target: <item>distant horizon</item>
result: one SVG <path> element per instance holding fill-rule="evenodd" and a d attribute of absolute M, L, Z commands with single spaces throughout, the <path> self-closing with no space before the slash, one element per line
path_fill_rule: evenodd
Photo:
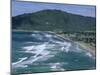
<path fill-rule="evenodd" d="M 57 10 L 64 11 L 64 12 L 78 15 L 83 16 L 90 17 L 94 17 L 95 19 L 96 15 L 96 7 L 95 6 L 85 5 L 81 5 L 67 4 L 60 4 L 48 3 L 44 3 L 30 2 L 24 2 L 16 1 L 12 1 L 12 17 L 25 14 L 39 12 L 37 11 L 50 10 Z"/>

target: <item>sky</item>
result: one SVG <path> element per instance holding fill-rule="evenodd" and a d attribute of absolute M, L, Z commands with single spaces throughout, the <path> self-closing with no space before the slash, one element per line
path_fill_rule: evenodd
<path fill-rule="evenodd" d="M 95 17 L 95 12 L 96 14 L 95 10 L 95 6 L 85 5 L 78 5 L 66 4 L 62 4 L 48 3 L 43 3 L 29 2 L 24 2 L 16 1 L 12 1 L 12 16 L 16 16 L 19 15 L 26 13 L 30 13 L 40 11 L 40 10 L 51 9 L 61 10 L 66 12 L 80 15 L 86 16 Z"/>

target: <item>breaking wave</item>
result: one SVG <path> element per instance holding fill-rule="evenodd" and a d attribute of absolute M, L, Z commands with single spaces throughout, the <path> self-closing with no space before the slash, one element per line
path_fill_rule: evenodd
<path fill-rule="evenodd" d="M 32 38 L 31 40 L 33 41 L 28 40 L 30 41 L 26 40 L 28 41 L 24 40 L 26 41 L 22 42 L 24 43 L 19 46 L 21 47 L 18 47 L 19 51 L 20 52 L 26 57 L 20 57 L 19 55 L 18 59 L 17 57 L 18 61 L 12 63 L 12 68 L 15 69 L 22 68 L 26 68 L 37 63 L 41 63 L 39 65 L 43 63 L 50 62 L 46 64 L 48 64 L 51 71 L 64 71 L 67 69 L 63 68 L 63 65 L 67 65 L 68 63 L 68 62 L 72 61 L 74 60 L 71 60 L 69 61 L 69 58 L 66 58 L 66 57 L 70 56 L 69 55 L 71 52 L 82 53 L 82 49 L 78 46 L 80 45 L 77 45 L 74 43 L 68 40 L 66 40 L 63 38 L 53 33 L 43 32 L 34 32 L 30 35 L 27 36 Z M 63 58 L 64 56 L 65 58 L 67 62 L 65 62 L 65 64 L 62 64 L 60 61 L 64 60 L 65 61 Z M 93 56 L 89 53 L 84 53 L 88 56 L 90 57 Z M 58 58 L 57 56 L 59 55 L 59 53 L 61 57 Z M 57 62 L 54 61 L 58 60 L 57 61 Z M 76 60 L 78 59 L 73 59 Z M 68 53 L 69 51 L 69 54 Z M 28 56 L 25 56 L 26 55 Z M 57 58 L 59 59 L 56 59 Z M 49 61 L 50 60 L 52 61 Z M 51 63 L 53 64 L 50 64 Z"/>

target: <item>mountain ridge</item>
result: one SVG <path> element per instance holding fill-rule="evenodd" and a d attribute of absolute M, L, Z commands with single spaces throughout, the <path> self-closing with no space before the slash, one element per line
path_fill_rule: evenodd
<path fill-rule="evenodd" d="M 66 32 L 71 31 L 69 32 L 75 31 L 73 32 L 80 31 L 95 31 L 96 29 L 95 30 L 96 26 L 95 28 L 96 24 L 96 19 L 92 17 L 83 16 L 74 14 L 59 10 L 52 10 L 46 9 L 48 10 L 43 10 L 33 13 L 29 13 L 25 14 L 12 17 L 12 29 L 20 29 L 25 30 L 23 29 L 28 30 L 33 30 L 48 31 L 57 31 L 55 32 L 59 31 Z"/>

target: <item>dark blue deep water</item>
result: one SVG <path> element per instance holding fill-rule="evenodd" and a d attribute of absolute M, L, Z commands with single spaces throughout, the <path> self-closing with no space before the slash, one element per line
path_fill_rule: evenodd
<path fill-rule="evenodd" d="M 95 69 L 96 61 L 95 63 L 95 58 L 93 58 L 91 54 L 82 48 L 77 44 L 71 41 L 67 40 L 64 39 L 60 37 L 55 34 L 46 32 L 41 32 L 36 31 L 32 32 L 12 32 L 12 73 L 15 74 L 30 73 L 47 72 L 63 71 L 78 70 L 86 70 Z"/>

